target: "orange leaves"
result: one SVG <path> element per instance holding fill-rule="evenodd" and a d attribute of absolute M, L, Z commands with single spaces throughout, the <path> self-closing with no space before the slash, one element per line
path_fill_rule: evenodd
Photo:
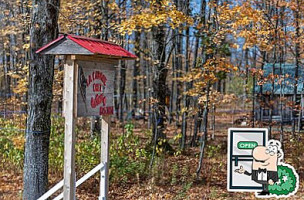
<path fill-rule="evenodd" d="M 209 92 L 209 106 L 215 105 L 226 104 L 233 102 L 237 100 L 237 98 L 235 94 L 223 94 L 213 89 L 212 88 Z M 199 98 L 198 102 L 200 105 L 204 105 L 206 103 L 207 99 L 207 95 L 205 94 L 200 97 Z"/>
<path fill-rule="evenodd" d="M 269 51 L 273 48 L 269 44 L 269 38 L 271 34 L 271 25 L 265 18 L 265 13 L 262 11 L 255 8 L 257 7 L 252 6 L 250 1 L 246 1 L 239 5 L 234 6 L 227 4 L 219 7 L 219 17 L 221 25 L 226 27 L 227 29 L 231 29 L 231 34 L 236 38 L 240 37 L 245 39 L 245 42 L 243 46 L 243 49 L 251 48 L 256 45 L 261 48 L 261 50 Z"/>
<path fill-rule="evenodd" d="M 116 2 L 113 2 L 108 4 L 108 8 L 112 10 L 119 10 L 119 8 Z"/>
<path fill-rule="evenodd" d="M 298 8 L 296 2 L 291 1 L 291 2 L 286 3 L 285 6 L 290 8 L 291 10 L 296 11 Z"/>
<path fill-rule="evenodd" d="M 192 68 L 191 71 L 186 74 L 182 77 L 178 79 L 179 81 L 184 82 L 192 82 L 192 88 L 186 92 L 187 95 L 197 97 L 199 98 L 199 103 L 203 105 L 206 100 L 206 93 L 208 85 L 209 85 L 215 82 L 219 79 L 221 79 L 224 74 L 237 69 L 238 68 L 234 66 L 224 58 L 220 58 L 214 57 L 215 58 L 208 59 L 204 64 L 197 68 Z M 217 102 L 216 98 L 220 95 L 213 92 L 209 93 L 215 96 L 213 97 L 215 98 L 211 97 L 210 96 L 211 102 Z"/>

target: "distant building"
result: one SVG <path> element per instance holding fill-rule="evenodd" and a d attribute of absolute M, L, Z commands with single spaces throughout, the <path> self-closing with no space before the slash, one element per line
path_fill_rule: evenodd
<path fill-rule="evenodd" d="M 273 72 L 273 66 L 274 68 L 274 75 L 277 75 L 273 84 L 269 81 L 268 81 L 262 85 L 255 84 L 256 104 L 255 115 L 255 119 L 259 121 L 279 121 L 283 120 L 284 123 L 291 123 L 293 119 L 298 119 L 298 116 L 292 116 L 292 109 L 288 106 L 288 102 L 292 102 L 293 100 L 296 66 L 293 64 L 283 64 L 277 63 L 275 64 L 269 63 L 265 64 L 263 69 L 264 71 L 263 77 L 266 78 Z M 297 97 L 296 105 L 300 106 L 302 101 L 302 108 L 303 106 L 303 93 L 304 95 L 303 80 L 304 70 L 300 67 L 298 72 L 298 76 Z M 270 115 L 271 102 L 270 99 L 273 92 L 273 102 L 272 118 Z M 281 106 L 280 103 L 280 97 L 284 97 Z M 302 116 L 302 120 L 304 119 Z M 303 108 L 302 111 L 303 114 Z"/>

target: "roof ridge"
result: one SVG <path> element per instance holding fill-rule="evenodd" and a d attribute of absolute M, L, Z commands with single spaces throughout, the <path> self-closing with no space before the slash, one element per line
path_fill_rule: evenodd
<path fill-rule="evenodd" d="M 91 38 L 83 36 L 75 35 L 71 34 L 67 34 L 64 36 L 69 36 L 73 38 L 80 39 L 88 40 L 93 41 L 101 42 L 110 44 L 120 46 L 120 45 L 113 42 L 101 40 L 102 39 L 92 38 Z"/>
<path fill-rule="evenodd" d="M 83 48 L 87 50 L 91 53 L 96 54 L 111 56 L 125 58 L 135 59 L 138 57 L 119 45 L 112 42 L 100 40 L 101 39 L 89 38 L 87 37 L 68 34 L 62 34 L 64 35 L 60 35 L 60 37 L 44 46 L 37 50 L 36 53 L 40 53 L 43 51 L 47 51 L 44 53 L 48 54 L 47 49 L 49 48 L 53 48 L 57 43 L 61 41 L 70 40 L 79 45 Z M 61 54 L 66 54 L 67 50 L 66 52 L 62 51 L 58 51 L 57 54 L 55 53 L 57 52 L 52 52 L 53 55 Z M 69 52 L 70 54 L 73 52 Z M 60 42 L 59 45 L 61 44 Z"/>

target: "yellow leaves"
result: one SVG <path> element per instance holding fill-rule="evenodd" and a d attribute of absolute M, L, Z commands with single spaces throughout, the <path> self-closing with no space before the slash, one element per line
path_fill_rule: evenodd
<path fill-rule="evenodd" d="M 8 74 L 11 78 L 16 80 L 17 81 L 17 85 L 13 88 L 13 92 L 20 95 L 21 96 L 25 95 L 27 91 L 28 85 L 28 65 L 22 66 L 17 66 L 19 65 L 15 66 L 19 68 L 19 69 L 18 73 L 10 73 Z"/>
<path fill-rule="evenodd" d="M 22 96 L 26 94 L 28 86 L 28 81 L 27 76 L 23 78 L 19 80 L 18 79 L 17 85 L 13 90 L 13 92 Z"/>
<path fill-rule="evenodd" d="M 186 107 L 182 107 L 180 113 L 182 114 L 188 111 L 188 108 Z"/>
<path fill-rule="evenodd" d="M 252 48 L 253 46 L 257 46 L 263 50 L 269 51 L 272 45 L 269 45 L 269 39 L 272 33 L 271 31 L 272 27 L 271 22 L 268 21 L 266 13 L 262 10 L 258 10 L 252 5 L 250 1 L 246 1 L 241 4 L 235 5 L 225 4 L 218 7 L 219 15 L 219 20 L 220 26 L 224 27 L 229 30 L 232 35 L 236 38 L 240 37 L 246 39 L 242 49 Z M 232 48 L 238 48 L 235 43 Z"/>
<path fill-rule="evenodd" d="M 237 96 L 234 94 L 225 94 L 227 95 L 222 94 L 214 89 L 215 88 L 211 88 L 209 92 L 209 108 L 212 108 L 213 105 L 219 105 L 225 103 L 225 104 L 230 103 L 236 100 L 237 100 Z M 205 92 L 199 99 L 199 105 L 205 105 L 205 104 L 207 100 L 207 95 Z"/>
<path fill-rule="evenodd" d="M 15 136 L 17 137 L 13 137 L 12 142 L 13 140 L 14 147 L 16 147 L 18 149 L 23 149 L 24 148 L 25 138 L 22 136 Z"/>
<path fill-rule="evenodd" d="M 108 4 L 108 8 L 112 10 L 118 10 L 119 8 L 116 2 L 113 2 Z"/>
<path fill-rule="evenodd" d="M 179 133 L 172 138 L 174 139 L 172 140 L 177 141 L 182 138 L 182 133 Z"/>
<path fill-rule="evenodd" d="M 239 45 L 235 43 L 234 42 L 231 46 L 231 48 L 233 48 L 238 49 L 239 47 Z"/>
<path fill-rule="evenodd" d="M 208 54 L 212 54 L 213 53 L 213 49 L 212 48 L 208 48 L 206 52 Z"/>
<path fill-rule="evenodd" d="M 227 73 L 233 70 L 237 70 L 238 68 L 237 67 L 233 65 L 223 57 L 214 57 L 210 59 L 209 59 L 201 66 L 196 68 L 192 68 L 191 71 L 186 74 L 180 78 L 179 77 L 178 81 L 185 82 L 192 82 L 192 88 L 187 91 L 186 94 L 187 95 L 194 97 L 198 97 L 198 100 L 202 106 L 206 101 L 206 94 L 207 86 L 214 83 L 226 73 Z M 215 100 L 221 95 L 213 93 L 210 93 L 210 99 L 208 99 L 212 102 L 216 102 L 219 100 Z M 184 112 L 183 107 L 181 112 Z M 211 95 L 215 95 L 212 98 Z"/>
<path fill-rule="evenodd" d="M 23 49 L 28 50 L 30 48 L 30 44 L 28 42 L 26 45 L 25 43 L 22 47 Z"/>
<path fill-rule="evenodd" d="M 147 31 L 152 29 L 152 27 L 156 27 L 165 24 L 170 24 L 171 28 L 175 28 L 184 23 L 192 25 L 193 23 L 193 19 L 182 12 L 178 11 L 171 0 L 164 0 L 159 4 L 152 0 L 150 7 L 145 9 L 135 10 L 135 14 L 132 15 L 129 19 L 125 20 L 118 26 L 119 32 L 123 33 L 132 34 L 133 31 L 140 31 L 142 28 Z"/>
<path fill-rule="evenodd" d="M 234 94 L 227 94 L 225 95 L 224 95 L 221 101 L 221 103 L 230 103 L 236 100 L 237 100 L 237 96 Z"/>

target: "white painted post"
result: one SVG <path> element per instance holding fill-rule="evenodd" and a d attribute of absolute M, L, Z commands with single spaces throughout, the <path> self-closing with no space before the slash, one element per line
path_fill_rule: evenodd
<path fill-rule="evenodd" d="M 109 122 L 110 117 L 108 116 L 102 116 L 101 129 L 101 163 L 105 164 L 104 165 L 104 168 L 99 172 L 101 172 L 100 181 L 100 193 L 99 200 L 108 200 L 109 180 L 109 131 Z"/>
<path fill-rule="evenodd" d="M 99 171 L 101 171 L 103 168 L 104 167 L 102 163 L 101 163 L 98 165 L 90 171 L 80 179 L 76 182 L 76 187 L 77 187 L 87 180 L 89 178 Z M 63 193 L 60 194 L 55 198 L 52 200 L 61 200 L 63 197 Z M 43 198 L 42 200 L 44 200 Z"/>
<path fill-rule="evenodd" d="M 63 180 L 58 183 L 47 192 L 38 199 L 36 200 L 45 200 L 47 199 L 57 191 L 61 188 L 62 188 L 64 184 L 64 180 Z"/>
<path fill-rule="evenodd" d="M 76 113 L 77 105 L 76 107 L 77 97 L 77 75 L 78 77 L 77 69 L 77 65 L 75 65 L 75 56 L 69 56 L 66 61 L 64 75 L 64 105 L 65 127 L 64 150 L 64 184 L 63 188 L 64 200 L 75 200 L 76 188 L 75 162 L 75 140 L 76 140 L 74 128 L 75 124 Z"/>

